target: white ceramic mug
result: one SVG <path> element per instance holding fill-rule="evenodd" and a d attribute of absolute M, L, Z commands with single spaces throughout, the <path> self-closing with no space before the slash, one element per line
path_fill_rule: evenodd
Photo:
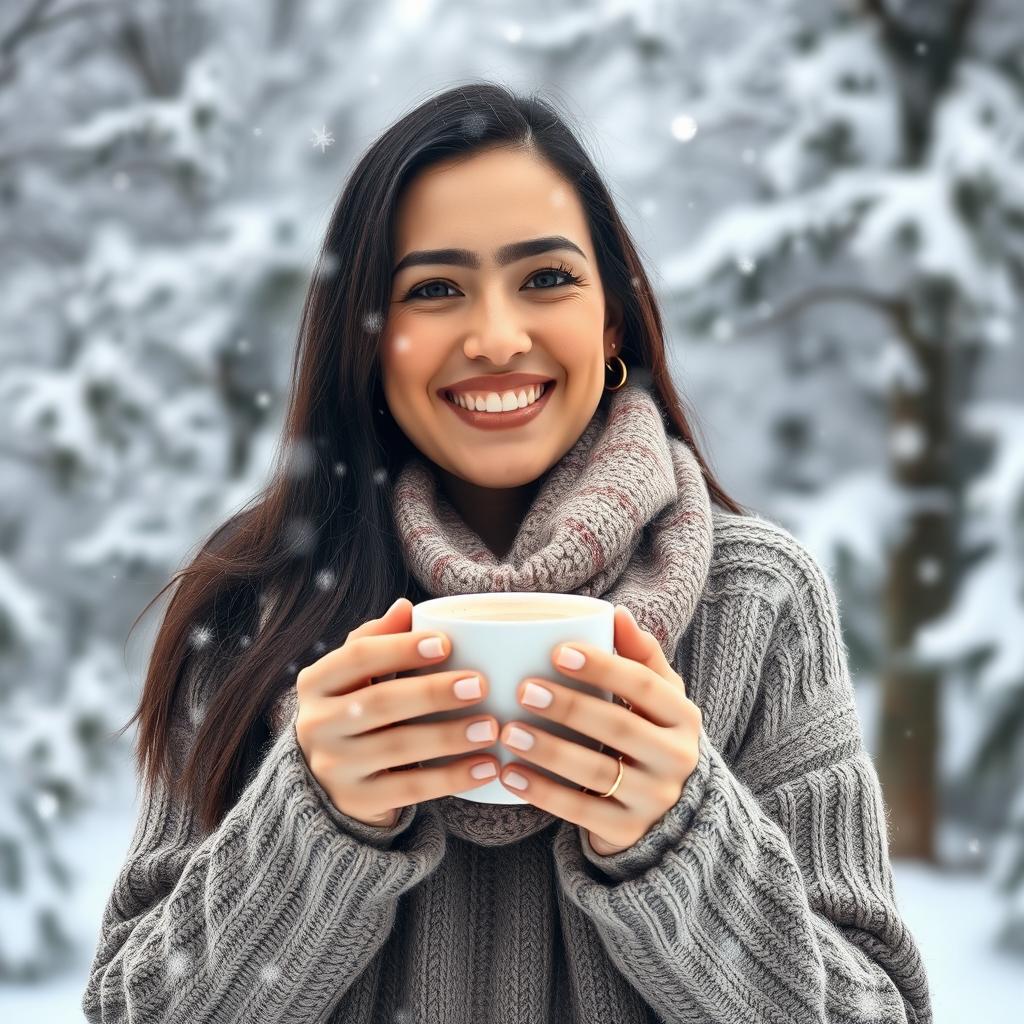
<path fill-rule="evenodd" d="M 455 669 L 478 670 L 490 683 L 487 698 L 470 706 L 416 717 L 417 723 L 464 717 L 468 712 L 494 715 L 502 729 L 508 721 L 520 720 L 597 751 L 600 742 L 538 715 L 519 703 L 516 696 L 521 682 L 528 677 L 546 679 L 610 701 L 615 695 L 561 674 L 551 659 L 557 644 L 581 641 L 613 654 L 614 626 L 614 604 L 602 599 L 572 594 L 520 592 L 498 592 L 433 598 L 413 605 L 411 629 L 417 631 L 435 629 L 449 636 L 452 651 L 445 661 L 410 671 L 410 675 L 422 675 Z M 561 608 L 563 617 L 518 620 L 458 618 L 458 610 L 470 607 L 473 615 L 487 615 L 488 609 L 526 602 L 532 609 L 550 605 L 553 612 Z M 490 804 L 523 804 L 528 802 L 508 790 L 497 777 L 485 785 L 455 794 L 463 799 Z M 495 753 L 502 767 L 518 757 L 496 739 L 493 745 L 477 750 Z M 571 782 L 533 763 L 530 767 L 565 785 Z M 443 764 L 467 756 L 463 754 L 429 759 L 431 764 Z M 577 604 L 582 613 L 565 616 L 567 605 L 575 612 Z"/>

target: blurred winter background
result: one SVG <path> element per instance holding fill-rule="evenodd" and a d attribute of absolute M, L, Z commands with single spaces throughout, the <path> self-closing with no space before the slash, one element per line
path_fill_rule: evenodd
<path fill-rule="evenodd" d="M 0 9 L 0 1011 L 4 1020 L 75 1021 L 108 890 L 124 855 L 138 806 L 129 733 L 116 745 L 105 738 L 132 714 L 158 615 L 154 611 L 125 644 L 133 617 L 210 531 L 258 489 L 273 457 L 301 297 L 331 204 L 357 156 L 389 123 L 432 93 L 478 76 L 549 93 L 574 120 L 642 247 L 664 304 L 675 380 L 700 417 L 700 437 L 726 486 L 740 501 L 794 530 L 827 568 L 838 592 L 865 733 L 885 790 L 899 903 L 926 956 L 938 1022 L 1008 1019 L 1024 992 L 1024 362 L 1021 343 L 1024 254 L 1024 8 L 1017 0 L 765 0 L 481 3 L 312 0 L 5 0 Z"/>

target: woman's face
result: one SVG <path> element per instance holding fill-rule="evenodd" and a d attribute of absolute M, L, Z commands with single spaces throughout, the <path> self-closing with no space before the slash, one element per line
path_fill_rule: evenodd
<path fill-rule="evenodd" d="M 574 445 L 597 408 L 605 383 L 604 362 L 621 349 L 621 304 L 606 303 L 583 210 L 574 189 L 537 157 L 500 147 L 459 162 L 450 161 L 422 172 L 407 188 L 397 210 L 394 275 L 381 352 L 384 394 L 392 416 L 415 447 L 444 470 L 480 487 L 510 488 L 538 479 Z M 556 382 L 538 415 L 521 425 L 489 431 L 464 422 L 444 395 L 444 388 L 476 376 L 528 372 Z M 569 240 L 543 252 L 499 258 L 502 247 L 554 236 Z M 416 261 L 406 264 L 409 255 L 430 250 L 448 250 Z M 454 262 L 453 250 L 466 250 L 473 265 Z M 505 391 L 491 386 L 479 391 Z"/>

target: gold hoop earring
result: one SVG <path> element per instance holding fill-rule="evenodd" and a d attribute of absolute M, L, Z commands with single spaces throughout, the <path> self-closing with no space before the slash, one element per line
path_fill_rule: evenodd
<path fill-rule="evenodd" d="M 625 384 L 628 374 L 627 364 L 617 355 L 611 357 L 617 360 L 621 366 L 622 378 L 620 382 L 613 387 L 605 386 L 605 391 L 617 391 Z M 610 361 L 606 361 L 605 366 L 608 371 L 614 368 L 610 365 Z"/>

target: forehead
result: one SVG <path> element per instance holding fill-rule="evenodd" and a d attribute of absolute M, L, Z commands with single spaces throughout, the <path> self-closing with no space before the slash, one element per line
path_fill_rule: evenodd
<path fill-rule="evenodd" d="M 532 155 L 505 149 L 493 149 L 468 158 L 436 164 L 419 174 L 404 190 L 396 211 L 395 254 L 398 259 L 411 249 L 457 246 L 477 250 L 485 262 L 489 262 L 492 249 L 503 243 L 541 235 L 562 234 L 572 239 L 589 255 L 590 241 L 582 206 L 572 186 L 545 162 Z"/>

